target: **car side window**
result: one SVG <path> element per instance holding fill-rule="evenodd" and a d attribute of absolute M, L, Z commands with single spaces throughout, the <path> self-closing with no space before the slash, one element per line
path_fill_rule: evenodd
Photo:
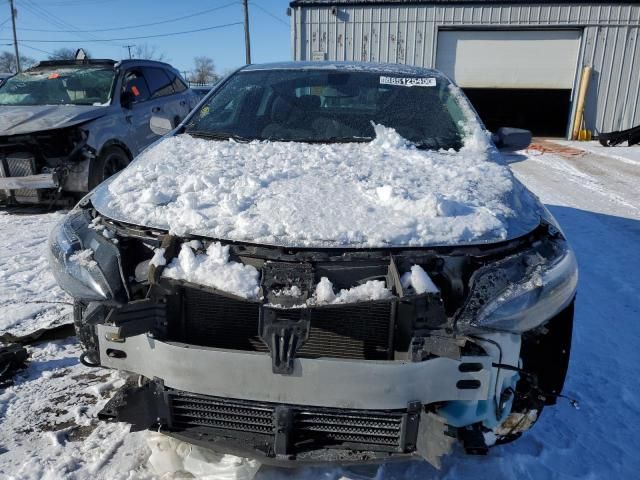
<path fill-rule="evenodd" d="M 172 86 L 172 81 L 162 68 L 144 67 L 143 71 L 149 85 L 150 93 L 151 98 L 157 98 L 173 94 L 174 90 Z"/>
<path fill-rule="evenodd" d="M 122 93 L 129 95 L 133 102 L 137 103 L 145 101 L 150 97 L 148 85 L 141 71 L 133 69 L 126 72 L 123 81 Z"/>
<path fill-rule="evenodd" d="M 171 84 L 175 93 L 180 93 L 188 89 L 188 87 L 178 74 L 172 71 L 166 70 L 165 71 L 172 81 Z"/>

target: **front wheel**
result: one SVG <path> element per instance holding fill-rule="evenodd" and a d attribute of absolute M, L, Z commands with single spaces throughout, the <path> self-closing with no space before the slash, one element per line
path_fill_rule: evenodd
<path fill-rule="evenodd" d="M 130 160 L 124 150 L 116 146 L 112 146 L 104 149 L 101 153 L 92 163 L 90 167 L 89 178 L 89 190 L 91 190 L 108 178 L 126 167 Z"/>

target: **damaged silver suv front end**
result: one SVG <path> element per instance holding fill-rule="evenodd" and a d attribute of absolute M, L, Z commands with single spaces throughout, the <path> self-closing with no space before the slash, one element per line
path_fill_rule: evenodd
<path fill-rule="evenodd" d="M 50 235 L 50 257 L 58 283 L 76 299 L 75 318 L 77 333 L 84 348 L 83 363 L 131 372 L 133 380 L 119 391 L 99 414 L 103 420 L 129 422 L 134 430 L 153 429 L 217 450 L 274 462 L 368 462 L 419 456 L 438 466 L 442 455 L 458 440 L 468 453 L 485 454 L 489 446 L 513 440 L 534 424 L 545 406 L 554 404 L 562 389 L 569 359 L 577 271 L 575 257 L 559 230 L 545 222 L 525 236 L 504 242 L 475 246 L 383 249 L 296 249 L 228 243 L 230 259 L 260 272 L 257 298 L 245 298 L 209 286 L 163 275 L 184 244 L 189 241 L 194 255 L 204 255 L 212 240 L 200 237 L 177 238 L 164 231 L 125 224 L 99 215 L 86 198 Z M 326 304 L 313 301 L 314 290 L 325 277 L 338 289 L 348 289 L 379 280 L 390 293 L 383 298 Z M 407 281 L 407 273 L 418 266 L 436 287 L 426 288 Z"/>

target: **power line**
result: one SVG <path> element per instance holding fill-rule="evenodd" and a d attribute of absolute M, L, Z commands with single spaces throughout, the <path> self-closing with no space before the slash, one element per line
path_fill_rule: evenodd
<path fill-rule="evenodd" d="M 67 6 L 86 5 L 94 4 L 94 5 L 110 3 L 113 3 L 114 0 L 72 0 L 70 1 L 47 2 L 46 6 L 54 7 L 58 6 L 63 7 Z"/>
<path fill-rule="evenodd" d="M 290 27 L 289 23 L 280 18 L 267 10 L 260 5 L 256 2 L 254 1 L 250 1 L 251 5 L 258 8 L 260 10 L 277 21 L 285 25 L 286 25 L 288 29 Z"/>
<path fill-rule="evenodd" d="M 164 24 L 182 20 L 193 17 L 203 15 L 208 13 L 226 8 L 230 6 L 237 5 L 237 2 L 232 2 L 221 6 L 197 12 L 184 16 L 150 23 L 117 27 L 86 30 L 59 30 L 45 29 L 21 28 L 22 31 L 46 32 L 53 33 L 64 33 L 87 32 L 102 32 L 122 30 L 152 26 Z"/>
<path fill-rule="evenodd" d="M 20 41 L 21 46 L 26 47 L 32 50 L 47 54 L 48 55 L 54 57 L 59 57 L 59 55 L 57 55 L 54 53 L 31 46 L 21 41 L 21 43 Z"/>
<path fill-rule="evenodd" d="M 223 28 L 239 25 L 243 25 L 244 22 L 240 21 L 241 22 L 236 22 L 208 27 L 190 30 L 182 31 L 151 35 L 105 39 L 100 38 L 83 40 L 90 43 L 94 42 L 105 42 L 122 41 L 165 37 L 206 31 Z M 23 41 L 37 43 L 62 43 L 77 42 L 77 39 L 55 40 L 33 39 L 20 39 Z M 10 39 L 0 39 L 0 40 L 12 40 Z"/>
<path fill-rule="evenodd" d="M 29 11 L 52 25 L 64 28 L 70 28 L 75 29 L 70 33 L 75 33 L 83 42 L 88 40 L 86 38 L 97 40 L 100 38 L 89 33 L 78 32 L 79 28 L 76 26 L 58 17 L 52 13 L 37 5 L 31 0 L 20 0 L 20 3 Z M 78 40 L 71 40 L 71 42 L 75 42 Z"/>
<path fill-rule="evenodd" d="M 45 10 L 42 9 L 28 0 L 20 0 L 20 5 L 27 11 L 44 21 L 52 25 L 63 28 L 69 28 L 70 24 L 66 24 L 59 19 L 55 16 L 50 14 Z M 87 38 L 96 38 L 88 34 L 77 34 L 76 32 L 76 36 L 83 41 Z M 74 42 L 78 42 L 77 38 L 76 40 L 71 40 Z M 72 24 L 71 27 L 75 27 Z"/>

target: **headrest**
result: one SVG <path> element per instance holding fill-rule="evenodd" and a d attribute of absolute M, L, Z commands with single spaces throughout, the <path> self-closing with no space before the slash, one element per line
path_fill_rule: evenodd
<path fill-rule="evenodd" d="M 297 107 L 303 110 L 312 110 L 320 108 L 321 102 L 320 97 L 315 95 L 304 95 L 295 99 L 296 107 Z"/>
<path fill-rule="evenodd" d="M 280 96 L 278 96 L 274 101 L 271 107 L 271 117 L 272 121 L 279 122 L 283 122 L 288 119 L 293 106 L 290 101 Z"/>

